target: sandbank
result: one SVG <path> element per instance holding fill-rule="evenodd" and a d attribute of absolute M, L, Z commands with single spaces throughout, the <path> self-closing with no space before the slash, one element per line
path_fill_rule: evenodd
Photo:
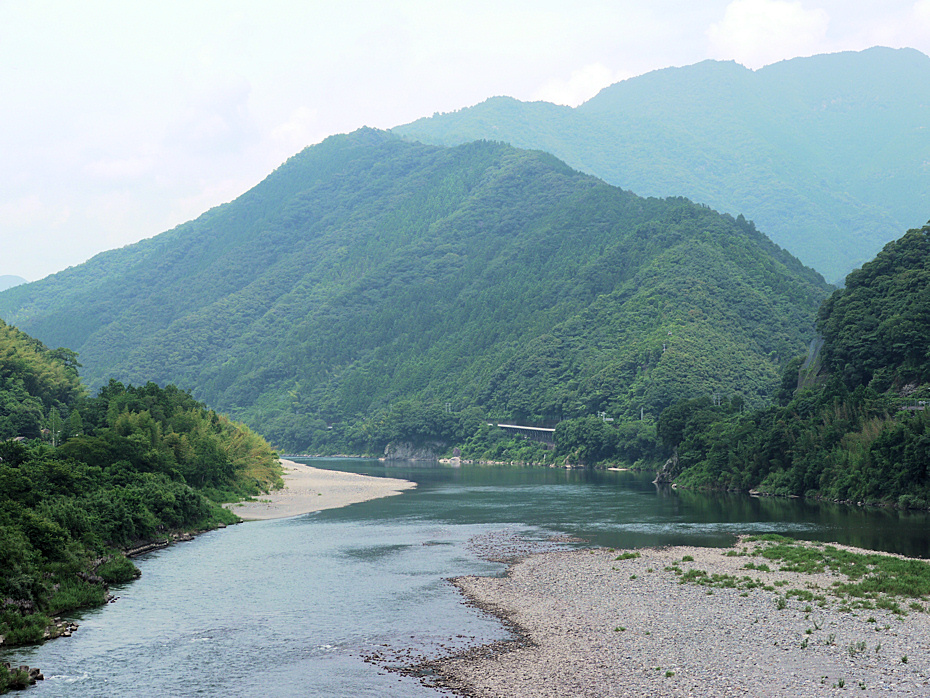
<path fill-rule="evenodd" d="M 833 572 L 812 575 L 780 571 L 775 563 L 770 571 L 746 570 L 747 559 L 761 564 L 760 557 L 728 556 L 725 549 L 673 547 L 639 550 L 640 556 L 618 560 L 619 552 L 600 549 L 534 554 L 512 566 L 505 578 L 462 577 L 453 581 L 472 603 L 502 619 L 514 633 L 515 640 L 473 649 L 460 655 L 428 663 L 432 683 L 464 696 L 590 696 L 835 696 L 842 688 L 857 695 L 930 695 L 930 614 L 910 610 L 905 617 L 880 608 L 851 610 L 829 592 L 834 582 L 847 580 Z M 689 569 L 762 580 L 770 589 L 713 588 L 679 581 Z M 792 588 L 826 596 L 823 607 L 813 600 L 802 600 L 788 593 Z"/>
<path fill-rule="evenodd" d="M 399 479 L 375 477 L 317 468 L 292 461 L 282 459 L 284 485 L 282 489 L 258 496 L 255 501 L 236 503 L 225 505 L 244 520 L 263 520 L 290 517 L 321 510 L 341 507 L 356 503 L 399 494 L 405 490 L 415 488 L 417 483 Z"/>

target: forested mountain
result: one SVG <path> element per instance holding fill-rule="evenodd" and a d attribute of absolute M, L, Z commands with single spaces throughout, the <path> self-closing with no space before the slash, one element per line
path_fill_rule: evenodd
<path fill-rule="evenodd" d="M 549 151 L 573 167 L 645 196 L 683 195 L 721 211 L 749 216 L 777 243 L 836 283 L 906 229 L 924 223 L 930 190 L 930 58 L 913 49 L 874 49 L 788 60 L 753 71 L 732 62 L 707 61 L 687 67 L 660 70 L 612 85 L 576 108 L 497 97 L 473 107 L 420 120 L 393 131 L 423 141 L 448 146 L 483 138 Z"/>
<path fill-rule="evenodd" d="M 74 353 L 65 349 L 50 350 L 37 340 L 0 321 L 0 646 L 36 642 L 60 632 L 50 618 L 61 613 L 105 603 L 107 583 L 128 581 L 139 573 L 121 551 L 140 543 L 167 539 L 173 532 L 193 530 L 238 520 L 217 502 L 254 495 L 280 482 L 280 466 L 266 441 L 243 426 L 213 412 L 173 385 L 161 388 L 151 383 L 137 388 L 112 381 L 91 398 L 80 383 Z M 0 666 L 0 692 L 29 678 Z"/>
<path fill-rule="evenodd" d="M 354 427 L 376 428 L 380 413 L 400 404 L 438 405 L 456 412 L 475 406 L 487 417 L 551 420 L 605 410 L 618 417 L 654 416 L 676 399 L 717 391 L 739 394 L 751 405 L 764 402 L 777 386 L 782 365 L 810 341 L 815 310 L 828 291 L 822 278 L 772 243 L 751 224 L 681 199 L 645 199 L 574 171 L 551 156 L 484 141 L 447 149 L 412 142 L 365 128 L 306 149 L 242 197 L 155 238 L 99 255 L 82 265 L 0 294 L 0 316 L 52 344 L 75 347 L 93 386 L 109 380 L 172 382 L 191 387 L 196 397 L 234 415 L 287 449 L 340 449 L 368 441 Z"/>
<path fill-rule="evenodd" d="M 756 489 L 781 495 L 811 495 L 835 499 L 930 508 L 930 334 L 930 224 L 888 244 L 875 259 L 847 276 L 845 288 L 835 292 L 821 307 L 817 324 L 824 342 L 817 356 L 810 355 L 799 374 L 800 358 L 790 364 L 785 374 L 779 404 L 754 413 L 740 414 L 729 405 L 713 406 L 706 400 L 688 400 L 667 409 L 659 420 L 659 432 L 668 445 L 678 445 L 680 484 L 701 488 Z"/>

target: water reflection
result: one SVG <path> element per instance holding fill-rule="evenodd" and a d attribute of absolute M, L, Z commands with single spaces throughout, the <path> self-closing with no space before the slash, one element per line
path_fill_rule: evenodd
<path fill-rule="evenodd" d="M 798 538 L 839 543 L 930 559 L 930 538 L 927 533 L 930 516 L 925 512 L 863 507 L 798 499 L 752 496 L 735 493 L 702 493 L 654 485 L 651 473 L 489 466 L 452 467 L 423 463 L 394 463 L 342 459 L 308 461 L 317 466 L 378 476 L 398 477 L 418 482 L 418 489 L 397 497 L 369 502 L 325 515 L 335 517 L 360 517 L 370 520 L 432 520 L 448 524 L 503 523 L 524 524 L 580 536 L 594 544 L 617 548 L 684 544 L 726 547 L 740 534 L 778 533 Z"/>

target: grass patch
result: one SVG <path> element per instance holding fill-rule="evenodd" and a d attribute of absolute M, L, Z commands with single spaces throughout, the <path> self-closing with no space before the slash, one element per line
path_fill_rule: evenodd
<path fill-rule="evenodd" d="M 756 564 L 752 562 L 747 562 L 743 567 L 744 569 L 761 571 L 766 572 L 770 572 L 771 570 L 769 566 L 764 563 Z"/>
<path fill-rule="evenodd" d="M 893 598 L 900 597 L 914 600 L 911 604 L 912 609 L 923 611 L 924 607 L 918 602 L 930 595 L 930 563 L 922 560 L 908 560 L 875 553 L 858 553 L 839 549 L 831 545 L 803 544 L 782 536 L 769 535 L 746 538 L 746 542 L 757 543 L 752 554 L 778 563 L 780 570 L 810 574 L 836 573 L 847 579 L 833 583 L 832 593 L 845 600 L 850 608 L 883 608 L 899 615 L 906 613 Z M 763 570 L 763 565 L 750 563 L 744 566 L 748 569 Z M 796 593 L 792 590 L 791 595 L 804 598 Z"/>
<path fill-rule="evenodd" d="M 641 557 L 641 553 L 634 551 L 630 552 L 625 552 L 619 555 L 614 559 L 618 561 L 621 560 L 633 559 Z"/>
<path fill-rule="evenodd" d="M 106 598 L 106 593 L 102 585 L 90 583 L 75 577 L 61 581 L 58 589 L 49 600 L 47 611 L 49 615 L 57 615 L 64 612 L 85 608 L 91 608 L 104 605 Z"/>
<path fill-rule="evenodd" d="M 680 574 L 679 583 L 683 584 L 686 583 L 695 583 L 704 584 L 709 578 L 708 574 L 706 571 L 698 569 L 691 569 Z"/>
<path fill-rule="evenodd" d="M 848 646 L 847 651 L 851 657 L 863 652 L 866 650 L 866 641 L 860 641 L 855 643 L 852 643 Z"/>
<path fill-rule="evenodd" d="M 814 600 L 815 596 L 811 591 L 804 589 L 805 590 L 793 588 L 785 591 L 785 596 L 789 598 L 793 597 L 799 600 L 809 602 Z"/>

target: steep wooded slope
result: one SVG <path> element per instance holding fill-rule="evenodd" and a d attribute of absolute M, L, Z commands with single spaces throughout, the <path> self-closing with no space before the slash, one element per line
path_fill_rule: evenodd
<path fill-rule="evenodd" d="M 924 223 L 930 191 L 930 58 L 914 50 L 875 49 L 789 60 L 753 72 L 733 62 L 706 61 L 692 66 L 661 70 L 615 84 L 575 109 L 544 103 L 523 103 L 507 97 L 496 97 L 476 106 L 394 128 L 394 133 L 447 146 L 485 137 L 552 153 L 570 165 L 639 194 L 657 196 L 683 195 L 734 215 L 741 213 L 755 221 L 774 241 L 835 282 L 868 259 L 902 230 Z"/>
<path fill-rule="evenodd" d="M 189 385 L 197 397 L 233 414 L 287 448 L 322 447 L 340 428 L 401 400 L 479 407 L 492 415 L 511 418 L 559 418 L 605 409 L 618 414 L 656 413 L 679 397 L 719 390 L 743 395 L 751 403 L 763 402 L 777 385 L 781 365 L 809 340 L 815 309 L 828 290 L 822 278 L 773 244 L 750 224 L 681 199 L 644 199 L 574 171 L 551 156 L 484 141 L 449 149 L 408 142 L 386 133 L 365 129 L 304 150 L 243 196 L 161 236 L 100 256 L 42 281 L 0 293 L 0 315 L 53 344 L 75 347 L 91 382 L 98 385 L 111 376 L 136 383 L 151 380 Z"/>
<path fill-rule="evenodd" d="M 875 259 L 847 276 L 845 288 L 836 291 L 820 308 L 818 326 L 823 335 L 818 376 L 797 390 L 799 361 L 789 365 L 784 377 L 781 404 L 749 414 L 739 414 L 728 405 L 714 407 L 706 400 L 683 401 L 662 413 L 658 428 L 667 444 L 679 446 L 680 484 L 696 487 L 739 489 L 755 488 L 782 495 L 812 495 L 834 499 L 930 508 L 930 402 L 930 340 L 926 334 L 930 316 L 930 225 L 912 230 L 886 246 Z"/>

